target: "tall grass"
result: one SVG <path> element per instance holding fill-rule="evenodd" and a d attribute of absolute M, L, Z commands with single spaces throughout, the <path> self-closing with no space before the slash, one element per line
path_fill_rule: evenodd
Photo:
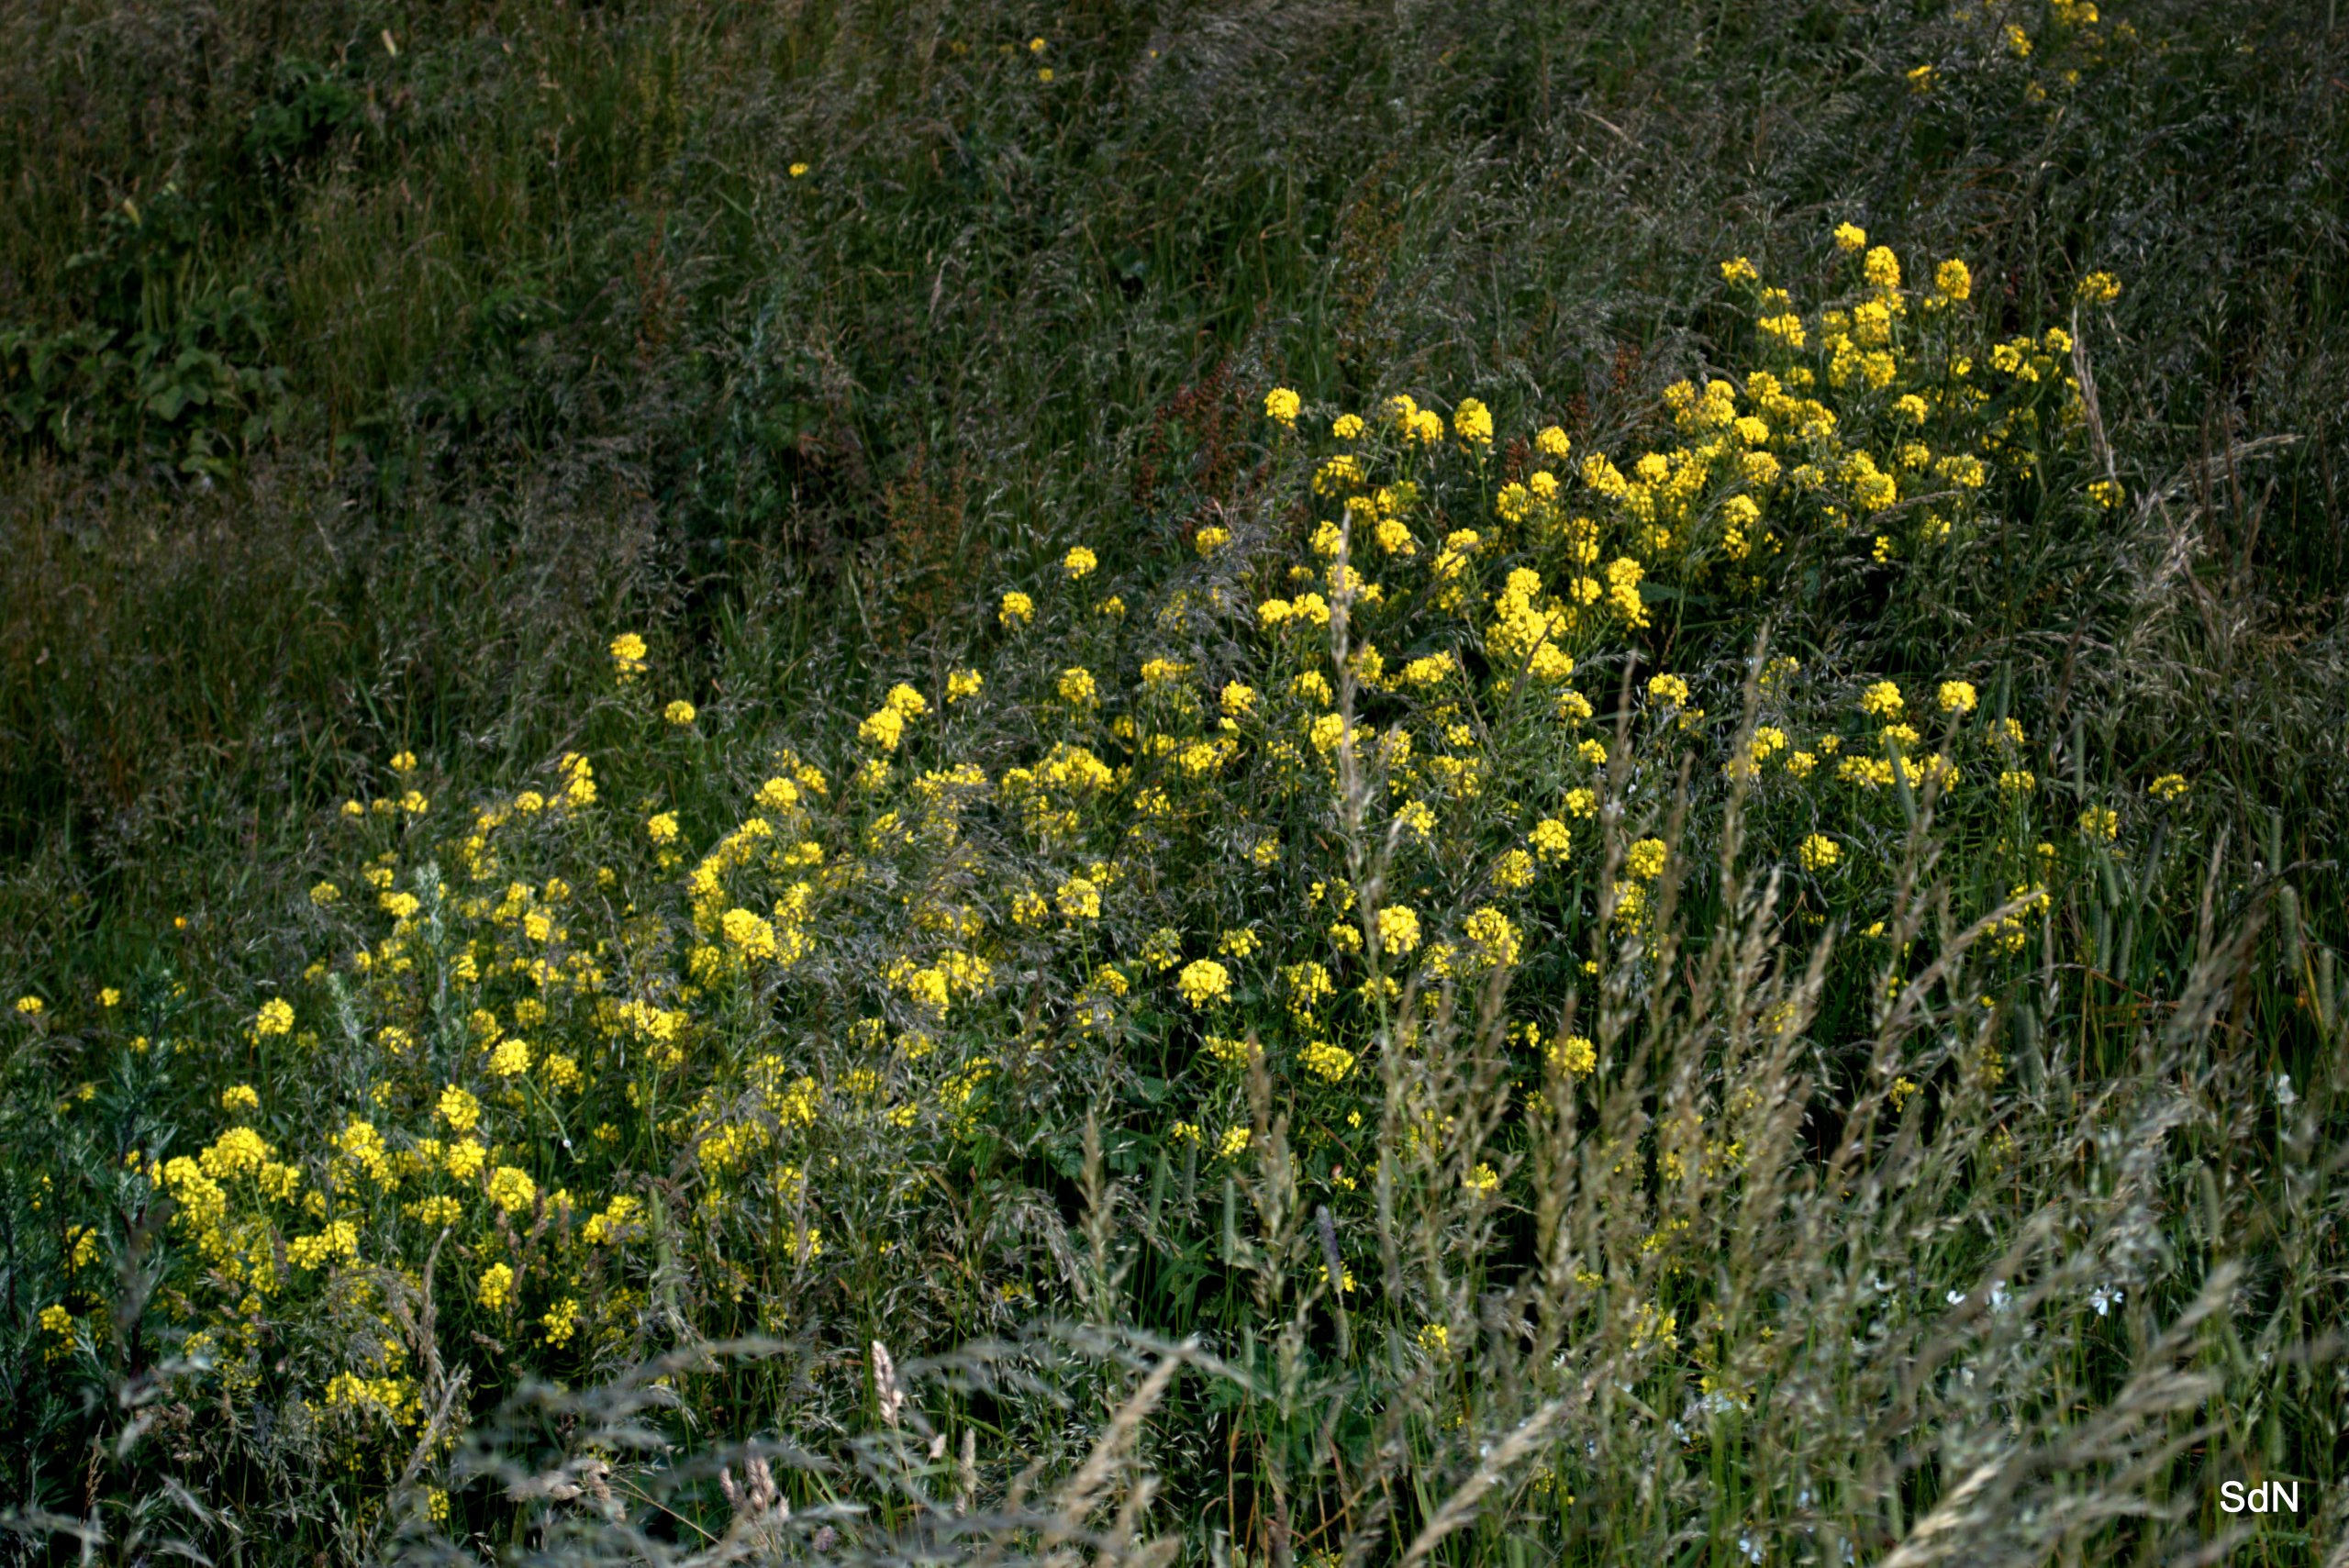
<path fill-rule="evenodd" d="M 24 1557 L 419 1558 L 1596 1562 L 2304 1562 L 2339 1556 L 2340 984 L 2349 662 L 2341 634 L 2343 38 L 2247 7 L 2119 4 L 2092 29 L 2071 8 L 1263 6 L 551 6 L 403 12 L 363 5 L 22 7 L 0 22 L 0 379 L 12 432 L 0 502 L 0 991 L 47 1003 L 4 1024 L 0 1498 Z M 1120 1013 L 1119 1033 L 998 1083 L 983 1129 L 926 1143 L 848 1106 L 880 974 L 918 939 L 893 888 L 855 895 L 818 1002 L 742 1001 L 696 1050 L 713 1095 L 756 1051 L 783 1049 L 831 1098 L 818 1197 L 727 1232 L 694 1217 L 710 1178 L 650 1110 L 594 1178 L 651 1203 L 604 1340 L 567 1363 L 477 1302 L 483 1237 L 368 1256 L 371 1296 L 266 1312 L 260 1391 L 225 1388 L 186 1346 L 206 1271 L 122 1160 L 195 1152 L 251 1082 L 271 1139 L 317 1181 L 346 1115 L 430 1120 L 420 1072 L 329 1012 L 325 973 L 383 937 L 306 896 L 384 854 L 466 896 L 445 842 L 335 807 L 420 786 L 436 825 L 562 783 L 555 757 L 593 756 L 607 821 L 578 842 L 532 841 L 530 881 L 622 879 L 565 916 L 675 980 L 694 939 L 644 816 L 674 808 L 687 847 L 726 833 L 788 745 L 845 779 L 858 723 L 893 684 L 983 669 L 971 756 L 996 777 L 1047 742 L 1064 662 L 1124 682 L 1155 652 L 1228 673 L 1253 653 L 1231 628 L 1146 623 L 1174 589 L 1216 586 L 1191 541 L 1225 526 L 1261 561 L 1309 564 L 1310 493 L 1257 412 L 1276 381 L 1327 408 L 1473 393 L 1509 432 L 1561 422 L 1582 454 L 1650 441 L 1665 384 L 1742 365 L 1752 314 L 1717 268 L 1743 253 L 1808 300 L 1840 288 L 1828 229 L 1849 218 L 1910 257 L 1968 257 L 1988 336 L 2069 330 L 2091 403 L 2085 458 L 2038 451 L 1989 527 L 1889 566 L 1830 536 L 1757 598 L 1675 588 L 1640 634 L 1579 651 L 1609 757 L 1570 897 L 1507 975 L 1410 981 L 1351 1038 L 1370 1155 L 1343 1197 L 1276 1005 L 1237 1074 L 1210 1073 L 1168 995 Z M 1856 822 L 1719 769 L 1756 724 L 1812 724 L 1869 676 L 1973 681 L 1988 712 L 2027 718 L 2041 791 L 2026 820 L 1918 790 Z M 1132 962 L 1161 922 L 1204 934 L 1259 908 L 1239 837 L 1202 832 L 1104 925 L 1098 958 Z M 1408 883 L 1375 773 L 1327 780 L 1286 852 L 1359 891 L 1361 921 Z M 390 1335 L 418 1400 L 385 1469 L 358 1473 L 317 1385 Z M 942 1069 L 1062 1028 L 1033 996 L 973 1023 L 903 1089 L 943 1107 Z M 1685 673 L 1720 716 L 1710 740 L 1650 732 L 1638 693 L 1656 670 Z M 2170 772 L 2194 788 L 2099 852 L 2071 822 Z M 1132 605 L 1123 631 L 1048 600 L 1073 542 Z M 635 627 L 696 725 L 665 727 L 648 684 L 615 691 L 606 645 Z M 2221 1480 L 2318 1482 L 2299 1518 L 2219 1514 Z M 968 829 L 1002 876 L 1064 876 L 1005 815 Z M 1797 871 L 1796 843 L 1840 834 L 1869 907 Z M 2039 834 L 2064 844 L 2045 917 L 2007 906 Z M 314 1058 L 247 1034 L 268 995 L 297 998 Z M 1631 843 L 1672 846 L 1638 923 L 1619 913 Z M 1206 1084 L 1244 1160 L 1173 1135 Z M 935 895 L 1008 908 L 1008 888 L 941 868 Z M 1032 642 L 995 622 L 1010 586 L 1048 601 Z M 2098 268 L 2126 280 L 2112 308 L 2075 314 L 2074 284 Z M 89 1327 L 68 1358 L 37 1315 L 70 1298 Z M 1785 653 L 1815 683 L 1789 709 L 1759 675 Z M 861 859 L 872 810 L 844 804 L 823 834 Z M 2111 516 L 2074 504 L 2093 473 L 2126 486 Z M 440 1015 L 433 1071 L 478 1072 Z M 1340 713 L 1378 709 L 1329 649 Z M 550 1136 L 525 1146 L 543 1192 L 563 1170 Z M 1580 1036 L 1595 1065 L 1566 1072 L 1545 1047 Z M 1496 749 L 1564 766 L 1524 729 Z M 1481 526 L 1482 495 L 1429 523 Z M 1987 951 L 2021 915 L 2028 952 Z"/>

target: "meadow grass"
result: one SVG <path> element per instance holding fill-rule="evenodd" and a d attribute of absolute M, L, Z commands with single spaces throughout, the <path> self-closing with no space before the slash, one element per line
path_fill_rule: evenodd
<path fill-rule="evenodd" d="M 2343 35 L 2248 8 L 1612 4 L 1539 8 L 818 6 L 23 7 L 1 23 L 0 373 L 9 420 L 0 647 L 0 980 L 6 980 L 0 1502 L 25 1558 L 1104 1561 L 2304 1562 L 2340 1554 L 2340 951 L 2349 664 L 2341 639 Z M 2222 1515 L 2221 1480 L 2314 1482 L 2299 1517 Z"/>

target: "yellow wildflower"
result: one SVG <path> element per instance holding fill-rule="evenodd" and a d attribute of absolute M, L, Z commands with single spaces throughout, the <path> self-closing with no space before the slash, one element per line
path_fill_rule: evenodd
<path fill-rule="evenodd" d="M 1185 966 L 1177 979 L 1177 987 L 1184 999 L 1195 1007 L 1203 1008 L 1229 998 L 1230 976 L 1225 967 L 1212 959 L 1194 960 Z"/>
<path fill-rule="evenodd" d="M 1419 945 L 1422 936 L 1421 926 L 1418 914 L 1408 906 L 1397 904 L 1383 906 L 1378 910 L 1375 923 L 1379 947 L 1384 951 L 1407 956 Z"/>
<path fill-rule="evenodd" d="M 501 1311 L 511 1302 L 514 1293 L 515 1274 L 510 1265 L 501 1262 L 493 1265 L 484 1272 L 479 1282 L 477 1299 L 483 1307 L 493 1312 Z"/>

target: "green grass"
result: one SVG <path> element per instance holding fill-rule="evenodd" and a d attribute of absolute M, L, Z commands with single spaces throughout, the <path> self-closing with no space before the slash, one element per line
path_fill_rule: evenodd
<path fill-rule="evenodd" d="M 1626 671 L 1681 670 L 1734 729 L 1739 669 L 1764 626 L 1816 684 L 1789 709 L 1809 730 L 1848 716 L 1849 683 L 1962 675 L 2029 724 L 2050 832 L 2171 771 L 2195 787 L 2184 806 L 2130 817 L 2127 859 L 2068 858 L 2030 973 L 2000 976 L 2004 1087 L 1971 1079 L 1961 1010 L 1910 1038 L 1875 1006 L 1899 867 L 1913 862 L 1921 952 L 2007 895 L 2025 825 L 1982 816 L 1965 791 L 1913 835 L 1887 797 L 1860 828 L 1761 800 L 1746 860 L 1787 864 L 1803 833 L 1846 830 L 1876 903 L 1797 900 L 1773 927 L 1787 972 L 1837 933 L 1800 1061 L 1748 1062 L 1731 1038 L 1765 984 L 1729 935 L 1748 919 L 1716 754 L 1695 756 L 1679 978 L 1603 1004 L 1578 971 L 1604 876 L 1595 859 L 1504 1010 L 1552 1021 L 1573 990 L 1609 1094 L 1573 1129 L 1502 1118 L 1491 1147 L 1519 1160 L 1499 1213 L 1464 1203 L 1456 1171 L 1399 1154 L 1401 1119 L 1431 1102 L 1475 1129 L 1502 1073 L 1462 998 L 1457 1068 L 1429 1061 L 1380 1076 L 1365 1105 L 1397 1154 L 1389 1212 L 1347 1212 L 1347 1257 L 1372 1296 L 1342 1326 L 1313 1283 L 1321 1241 L 1276 1158 L 1227 1185 L 1166 1133 L 1200 1070 L 1163 998 L 1129 1018 L 1126 1044 L 1024 1076 L 975 1140 L 844 1129 L 826 1156 L 921 1177 L 827 1188 L 834 1235 L 897 1238 L 956 1288 L 868 1258 L 835 1283 L 786 1245 L 689 1232 L 696 1176 L 657 1118 L 620 1163 L 676 1204 L 679 1234 L 612 1285 L 645 1298 L 647 1317 L 567 1376 L 582 1390 L 637 1358 L 742 1331 L 791 1347 L 721 1366 L 679 1363 L 687 1415 L 644 1410 L 711 1463 L 761 1433 L 841 1467 L 776 1462 L 806 1540 L 826 1496 L 880 1507 L 829 1522 L 876 1554 L 951 1528 L 907 1477 L 951 1496 L 957 1475 L 879 1420 L 866 1341 L 882 1332 L 927 1421 L 978 1436 L 968 1551 L 1039 1553 L 1052 1529 L 1008 1492 L 1030 1454 L 1048 1508 L 1158 1345 L 1202 1336 L 1112 1475 L 1160 1477 L 1140 1521 L 1189 1557 L 1397 1556 L 1478 1468 L 1478 1451 L 1555 1396 L 1550 1445 L 1530 1450 L 1438 1554 L 1451 1561 L 1876 1561 L 1947 1504 L 1951 1561 L 2165 1561 L 2232 1523 L 2210 1512 L 2226 1469 L 2338 1480 L 2338 845 L 2349 840 L 2343 173 L 2349 168 L 2349 38 L 2259 7 L 2115 1 L 2089 44 L 2040 6 L 2007 7 L 2035 40 L 2018 61 L 1982 17 L 1905 4 L 1547 7 L 21 6 L 0 22 L 0 989 L 50 1005 L 6 1026 L 0 1505 L 195 1542 L 217 1562 L 390 1550 L 386 1476 L 317 1484 L 332 1455 L 284 1412 L 347 1351 L 357 1308 L 287 1307 L 273 1330 L 302 1370 L 217 1419 L 144 1407 L 164 1424 L 118 1450 L 119 1407 L 195 1319 L 181 1235 L 113 1207 L 125 1148 L 193 1152 L 217 1135 L 227 1085 L 261 1085 L 274 1141 L 323 1161 L 317 1139 L 395 1077 L 355 1040 L 266 1073 L 242 1038 L 258 1002 L 351 947 L 306 891 L 323 876 L 357 894 L 345 798 L 422 758 L 438 824 L 594 758 L 602 837 L 540 846 L 538 876 L 614 864 L 670 925 L 659 962 L 674 973 L 681 875 L 630 833 L 661 804 L 696 854 L 740 819 L 771 749 L 796 746 L 838 778 L 857 721 L 896 682 L 975 662 L 991 692 L 970 743 L 990 774 L 1034 757 L 1060 662 L 1128 685 L 1190 540 L 1219 519 L 1268 561 L 1311 531 L 1301 472 L 1265 435 L 1265 388 L 1366 412 L 1390 393 L 1491 404 L 1504 441 L 1551 422 L 1627 463 L 1657 428 L 1666 384 L 1753 363 L 1750 312 L 1718 264 L 1751 256 L 1807 308 L 1841 289 L 1829 230 L 1854 219 L 1910 267 L 1960 254 L 1992 337 L 2074 325 L 2073 285 L 2110 270 L 2126 290 L 2084 313 L 2100 433 L 2132 504 L 2101 521 L 2071 502 L 2100 461 L 2064 453 L 2002 492 L 1998 527 L 1877 571 L 1864 548 L 1821 537 L 1759 597 L 1659 597 L 1645 635 L 1587 649 L 1583 688 L 1604 707 Z M 1587 1301 L 1546 1273 L 1562 1216 L 1583 1257 L 1677 1213 L 1718 1242 L 1718 1342 L 1787 1403 L 1719 1420 L 1694 1446 L 1605 1390 L 1651 1373 L 1631 1302 L 1684 1288 L 1631 1266 Z M 533 1394 L 488 1374 L 461 1399 L 479 1444 L 544 1469 L 600 1429 L 625 1485 L 715 1529 L 730 1516 L 709 1474 L 632 1453 L 618 1435 L 640 1395 Z M 841 1093 L 860 964 L 877 969 L 907 939 L 903 906 L 873 897 L 818 1000 L 713 1023 L 712 1081 L 785 1040 Z M 1777 1207 L 1707 1179 L 1676 1196 L 1604 1165 L 1608 1138 L 1770 1090 L 1748 1138 Z M 1085 542 L 1134 609 L 1127 633 L 1057 624 L 1007 648 L 995 595 Z M 1131 959 L 1159 923 L 1195 934 L 1270 907 L 1227 890 L 1231 846 L 1175 853 L 1100 954 Z M 684 1551 L 627 1545 L 579 1510 L 501 1503 L 490 1484 L 458 1496 L 482 1553 L 572 1531 L 579 1557 Z M 1981 1335 L 1862 1310 L 1871 1273 L 1901 1270 L 1909 1309 L 1994 1276 L 2030 1281 L 2031 1307 Z M 46 1363 L 36 1317 L 70 1292 L 148 1300 L 137 1344 Z M 605 648 L 642 628 L 694 736 L 612 688 Z M 2308 1562 L 2342 1536 L 2341 1502 L 2254 1534 L 2240 1561 Z M 68 1223 L 99 1223 L 109 1258 L 169 1261 L 144 1284 L 74 1284 Z M 1619 786 L 1649 823 L 1672 816 L 1675 756 L 1662 746 Z M 2110 1320 L 2083 1315 L 2114 1248 L 2158 1255 Z M 1065 874 L 1003 823 L 976 832 L 1002 875 Z M 1306 1118 L 1286 1079 L 1220 1105 L 1269 1140 L 1284 1108 Z M 1932 1088 L 1904 1119 L 1868 1071 L 1872 1052 Z M 1229 673 L 1241 645 L 1186 630 L 1168 645 Z M 1344 858 L 1341 818 L 1293 819 L 1313 853 Z M 1414 1360 L 1419 1321 L 1452 1322 L 1452 1360 Z M 165 1502 L 164 1476 L 204 1479 L 205 1518 Z M 2176 1497 L 2183 1513 L 2108 1517 L 2114 1499 Z M 729 1296 L 729 1268 L 754 1264 L 762 1314 Z M 1446 527 L 1481 526 L 1483 497 L 1446 496 Z M 1963 1339 L 1979 1383 L 1934 1378 Z M 63 1536 L 16 1536 L 28 1557 L 72 1551 Z"/>

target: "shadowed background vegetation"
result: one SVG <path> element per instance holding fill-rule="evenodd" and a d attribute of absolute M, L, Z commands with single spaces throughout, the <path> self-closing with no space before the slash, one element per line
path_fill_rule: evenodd
<path fill-rule="evenodd" d="M 2068 324 L 2077 278 L 2109 270 L 2127 286 L 2091 339 L 2102 433 L 2132 495 L 2159 495 L 2169 558 L 2084 529 L 2009 539 L 1948 592 L 1902 595 L 1866 581 L 1801 584 L 1770 610 L 1775 645 L 1894 670 L 1992 663 L 2039 692 L 2076 769 L 2191 772 L 2203 823 L 2295 884 L 2293 931 L 2343 931 L 2337 849 L 2349 832 L 2349 39 L 2326 7 L 2117 2 L 2090 42 L 2016 5 L 2039 52 L 2021 62 L 1973 8 L 1897 3 L 1428 5 L 375 4 L 37 0 L 0 19 L 0 988 L 62 1000 L 164 965 L 225 1021 L 301 962 L 284 912 L 320 873 L 336 805 L 380 787 L 392 752 L 429 756 L 449 799 L 516 785 L 583 740 L 614 630 L 643 627 L 716 732 L 762 735 L 867 706 L 876 670 L 978 634 L 1004 588 L 1082 540 L 1115 573 L 1151 581 L 1198 528 L 1263 496 L 1262 392 L 1275 382 L 1350 408 L 1397 392 L 1481 396 L 1507 431 L 1558 421 L 1586 450 L 1649 422 L 1665 384 L 1720 366 L 1742 319 L 1718 263 L 1741 253 L 1802 294 L 1827 275 L 1831 225 L 1849 218 L 1908 255 L 1965 255 L 1998 331 Z M 1743 614 L 1686 606 L 1650 639 L 1649 664 L 1744 644 Z M 2246 1027 L 2315 1057 L 2304 986 L 2269 961 Z M 2299 1474 L 2331 1475 L 2340 1436 L 2302 1410 L 2290 1431 Z M 198 1074 L 150 1089 L 154 1115 L 195 1117 L 221 1084 Z M 7 1460 L 0 1474 L 46 1508 L 74 1511 L 37 1463 Z"/>

